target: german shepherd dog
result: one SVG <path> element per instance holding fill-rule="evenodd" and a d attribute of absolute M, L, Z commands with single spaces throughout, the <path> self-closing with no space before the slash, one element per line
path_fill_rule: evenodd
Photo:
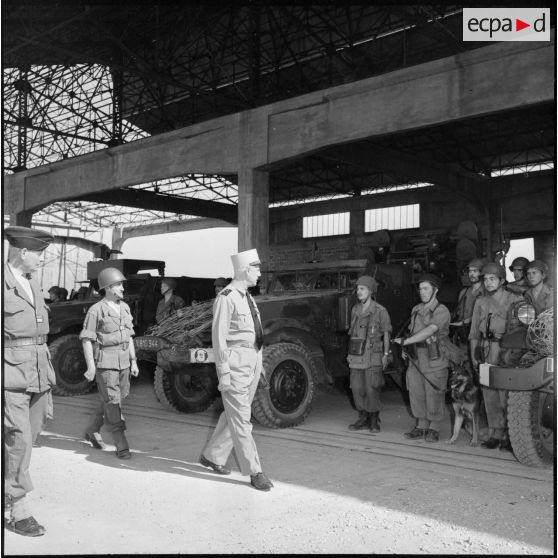
<path fill-rule="evenodd" d="M 472 446 L 478 446 L 479 430 L 479 413 L 481 401 L 480 389 L 474 380 L 472 371 L 469 363 L 455 367 L 450 378 L 450 383 L 452 403 L 455 416 L 453 428 L 453 436 L 446 442 L 453 445 L 457 440 L 465 418 L 469 419 L 472 424 L 472 434 L 470 444 Z"/>

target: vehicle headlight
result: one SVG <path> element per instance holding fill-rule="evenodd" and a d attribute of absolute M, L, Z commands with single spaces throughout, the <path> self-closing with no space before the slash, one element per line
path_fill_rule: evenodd
<path fill-rule="evenodd" d="M 518 306 L 516 311 L 518 320 L 522 323 L 526 325 L 530 324 L 535 320 L 536 314 L 535 308 L 529 304 L 525 303 Z"/>
<path fill-rule="evenodd" d="M 138 349 L 149 351 L 158 351 L 168 346 L 169 342 L 165 339 L 161 337 L 153 336 L 142 336 L 134 339 L 134 346 Z"/>

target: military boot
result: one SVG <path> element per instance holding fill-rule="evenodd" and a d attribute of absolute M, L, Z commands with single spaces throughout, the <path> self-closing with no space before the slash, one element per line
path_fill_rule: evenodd
<path fill-rule="evenodd" d="M 359 415 L 358 418 L 355 423 L 349 425 L 349 430 L 359 430 L 368 427 L 370 418 L 369 413 L 365 411 L 359 411 Z"/>
<path fill-rule="evenodd" d="M 116 448 L 116 453 L 115 451 L 116 456 L 120 459 L 131 459 L 131 453 L 129 450 L 129 446 L 127 440 L 123 431 L 113 431 L 113 436 Z"/>
<path fill-rule="evenodd" d="M 376 432 L 380 432 L 380 423 L 379 412 L 372 412 L 370 415 L 370 424 L 369 428 L 371 432 L 376 433 Z"/>

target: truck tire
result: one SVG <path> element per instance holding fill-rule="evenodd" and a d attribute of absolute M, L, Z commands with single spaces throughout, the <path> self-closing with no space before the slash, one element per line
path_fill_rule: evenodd
<path fill-rule="evenodd" d="M 87 367 L 83 353 L 82 344 L 77 334 L 67 334 L 57 338 L 49 345 L 49 349 L 51 356 L 51 361 L 56 374 L 57 385 L 53 387 L 53 395 L 72 396 L 86 394 L 93 390 L 96 381 L 89 381 L 84 376 Z"/>
<path fill-rule="evenodd" d="M 554 450 L 553 444 L 554 434 L 552 426 L 553 406 L 553 394 L 535 391 L 510 391 L 508 395 L 508 402 L 507 409 L 509 434 L 514 454 L 519 461 L 526 465 L 536 467 L 548 467 L 552 465 Z"/>
<path fill-rule="evenodd" d="M 295 426 L 301 424 L 311 411 L 311 406 L 317 381 L 317 372 L 314 361 L 306 350 L 298 345 L 290 343 L 278 343 L 264 348 L 263 359 L 263 366 L 269 386 L 264 388 L 261 381 L 252 404 L 252 413 L 254 417 L 260 424 L 273 428 L 283 428 Z"/>
<path fill-rule="evenodd" d="M 156 366 L 154 374 L 154 388 L 156 396 L 161 404 L 167 409 L 172 411 L 186 413 L 194 413 L 206 410 L 213 402 L 217 397 L 218 393 L 217 386 L 217 379 L 215 374 L 207 375 L 193 375 L 181 373 L 167 373 L 160 366 Z"/>

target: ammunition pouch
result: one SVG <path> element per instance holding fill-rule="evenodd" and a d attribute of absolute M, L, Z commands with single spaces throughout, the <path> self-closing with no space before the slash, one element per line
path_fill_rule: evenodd
<path fill-rule="evenodd" d="M 362 356 L 365 351 L 367 338 L 351 338 L 349 342 L 348 354 L 351 356 Z"/>

